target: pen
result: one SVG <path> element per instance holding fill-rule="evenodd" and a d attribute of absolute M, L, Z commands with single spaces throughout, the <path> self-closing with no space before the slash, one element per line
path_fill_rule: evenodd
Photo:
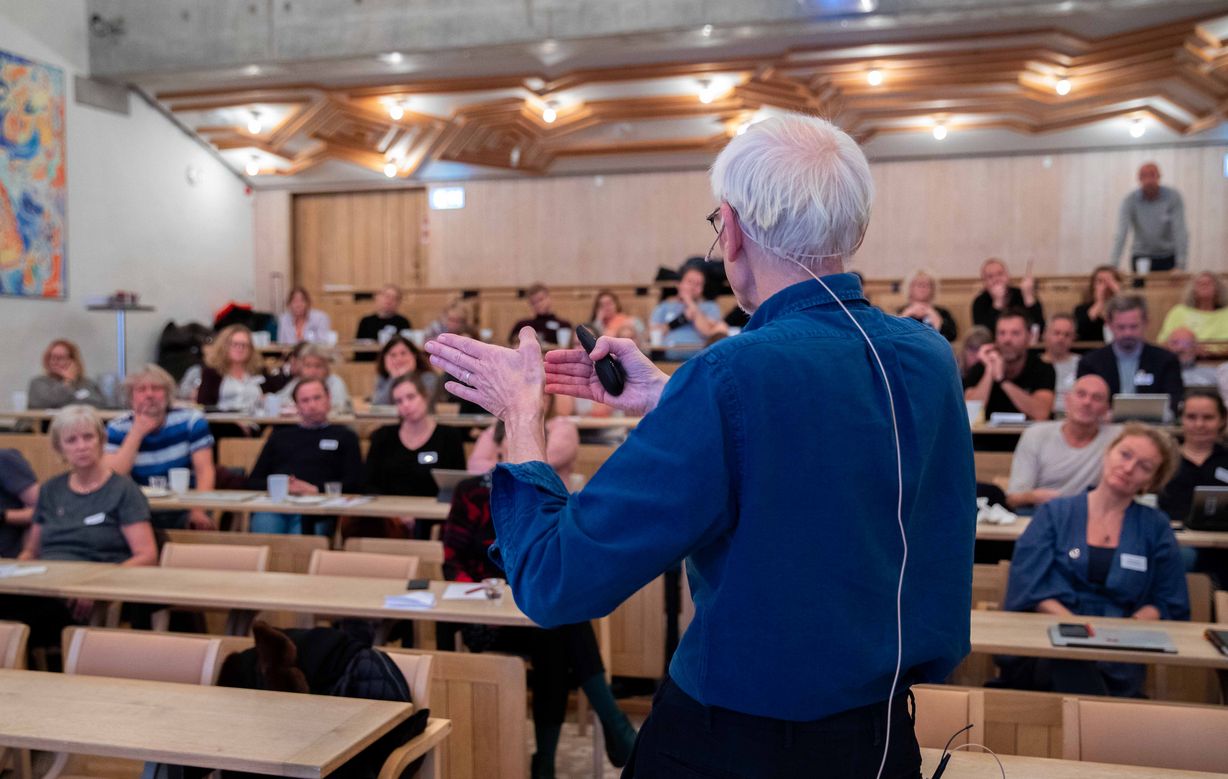
<path fill-rule="evenodd" d="M 465 593 L 467 595 L 476 593 L 484 590 L 486 588 L 482 585 L 466 590 Z"/>

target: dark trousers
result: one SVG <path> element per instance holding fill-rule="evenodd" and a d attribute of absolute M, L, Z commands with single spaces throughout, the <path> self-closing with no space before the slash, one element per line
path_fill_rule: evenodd
<path fill-rule="evenodd" d="M 1175 267 L 1175 255 L 1160 256 L 1134 255 L 1132 258 L 1132 271 L 1138 272 L 1138 259 L 1151 259 L 1150 271 L 1162 271 L 1173 270 Z"/>
<path fill-rule="evenodd" d="M 793 779 L 797 777 L 841 777 L 845 779 L 874 779 L 881 763 L 886 732 L 887 703 L 874 704 L 810 722 L 791 722 L 744 714 L 696 702 L 667 677 L 654 698 L 651 713 L 640 730 L 631 759 L 622 775 L 623 779 L 743 779 Z M 921 758 L 904 694 L 896 697 L 891 713 L 890 745 L 883 779 L 919 779 Z"/>

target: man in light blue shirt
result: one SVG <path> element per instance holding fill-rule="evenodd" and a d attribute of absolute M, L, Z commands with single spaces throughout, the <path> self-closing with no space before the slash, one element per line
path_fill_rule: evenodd
<path fill-rule="evenodd" d="M 856 276 L 842 272 L 868 225 L 873 185 L 864 155 L 848 136 L 821 118 L 789 115 L 763 121 L 730 142 L 712 168 L 712 188 L 719 207 L 710 216 L 738 304 L 754 315 L 741 335 L 709 346 L 667 378 L 627 340 L 602 337 L 589 356 L 581 350 L 550 351 L 543 371 L 539 345 L 527 329 L 516 351 L 446 335 L 426 345 L 434 364 L 462 380 L 447 387 L 506 420 L 507 463 L 494 471 L 491 509 L 498 537 L 492 554 L 505 568 L 520 608 L 547 627 L 605 615 L 643 586 L 685 558 L 695 610 L 623 776 L 917 777 L 921 759 L 902 695 L 912 683 L 943 680 L 968 651 L 972 548 L 976 510 L 971 438 L 958 375 L 945 338 L 918 321 L 890 316 L 868 305 Z M 571 496 L 544 460 L 540 394 L 544 391 L 594 399 L 645 417 L 581 492 Z M 590 360 L 615 355 L 627 374 L 627 386 L 615 397 L 602 389 Z"/>
<path fill-rule="evenodd" d="M 665 359 L 673 361 L 683 361 L 690 358 L 713 336 L 727 333 L 728 329 L 715 302 L 703 299 L 705 275 L 701 268 L 689 265 L 683 269 L 678 285 L 677 295 L 661 302 L 652 312 L 650 322 L 655 343 L 658 339 L 664 347 L 692 347 L 693 350 L 677 349 L 666 352 Z"/>

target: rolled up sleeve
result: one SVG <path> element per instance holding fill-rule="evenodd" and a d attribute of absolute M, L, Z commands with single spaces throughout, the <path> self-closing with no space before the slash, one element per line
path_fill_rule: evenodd
<path fill-rule="evenodd" d="M 643 419 L 579 494 L 569 494 L 559 477 L 543 461 L 499 466 L 493 474 L 491 505 L 497 540 L 490 554 L 505 570 L 519 606 L 533 621 L 547 627 L 602 617 L 659 574 L 680 562 L 687 554 L 714 541 L 734 524 L 737 514 L 735 466 L 739 457 L 735 386 L 718 360 L 702 355 L 685 364 L 671 379 L 657 408 Z"/>

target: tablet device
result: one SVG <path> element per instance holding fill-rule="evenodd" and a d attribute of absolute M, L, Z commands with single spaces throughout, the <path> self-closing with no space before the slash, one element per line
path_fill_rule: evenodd
<path fill-rule="evenodd" d="M 1163 422 L 1170 399 L 1168 394 L 1136 394 L 1118 393 L 1113 396 L 1112 410 L 1114 423 L 1134 420 L 1155 423 Z"/>
<path fill-rule="evenodd" d="M 432 469 L 431 474 L 434 481 L 439 490 L 437 500 L 444 503 L 451 503 L 454 490 L 457 484 L 464 480 L 481 474 L 473 473 L 463 470 L 439 469 Z"/>
<path fill-rule="evenodd" d="M 1192 530 L 1209 531 L 1228 531 L 1228 487 L 1214 486 L 1200 486 L 1195 488 L 1189 516 L 1185 519 L 1185 526 Z"/>

